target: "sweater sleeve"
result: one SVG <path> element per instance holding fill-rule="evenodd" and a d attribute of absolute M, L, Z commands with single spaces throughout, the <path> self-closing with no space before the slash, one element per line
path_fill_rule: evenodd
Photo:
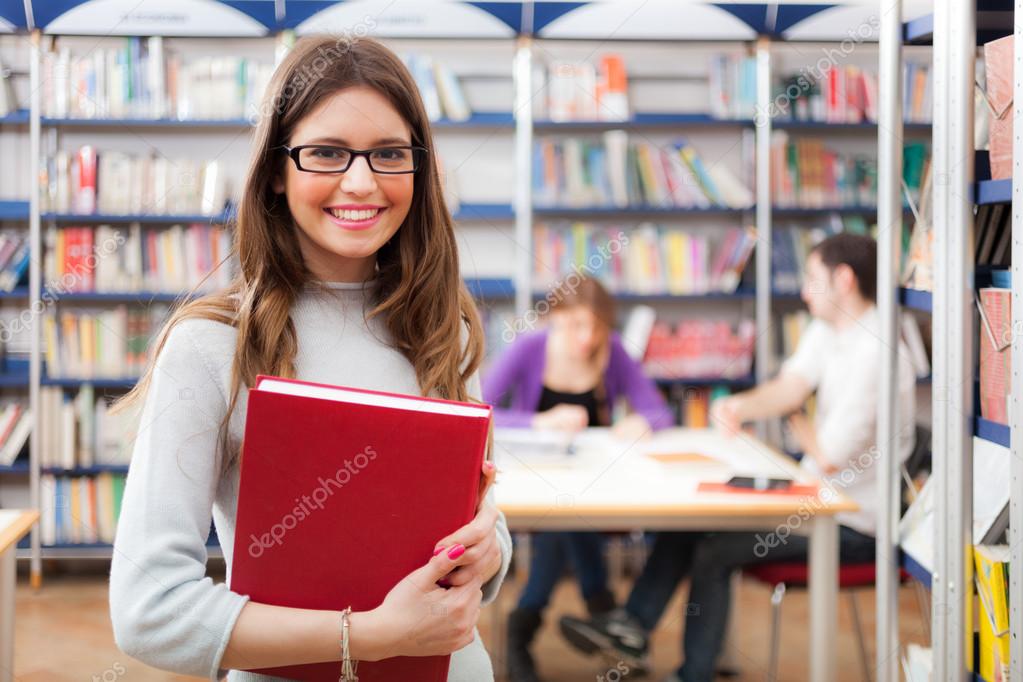
<path fill-rule="evenodd" d="M 498 407 L 498 404 L 510 396 L 514 398 L 517 392 L 524 390 L 523 384 L 526 366 L 531 362 L 537 362 L 536 358 L 530 357 L 529 336 L 520 336 L 497 358 L 492 362 L 483 380 L 483 400 L 494 407 L 494 417 L 495 425 L 501 427 L 530 427 L 535 411 Z"/>
<path fill-rule="evenodd" d="M 114 545 L 110 579 L 110 611 L 115 639 L 121 651 L 149 665 L 178 673 L 220 679 L 227 673 L 218 668 L 237 618 L 248 598 L 206 577 L 207 542 L 220 468 L 217 447 L 218 427 L 226 409 L 226 397 L 214 376 L 197 337 L 217 323 L 200 320 L 186 320 L 174 326 L 155 364 L 151 384 L 144 401 Z"/>
<path fill-rule="evenodd" d="M 512 552 L 512 542 L 504 513 L 498 510 L 498 517 L 496 528 L 497 541 L 501 552 L 501 566 L 497 573 L 482 587 L 483 595 L 482 603 L 486 605 L 495 601 L 499 593 L 500 588 L 510 567 Z M 475 373 L 468 382 L 468 391 L 470 396 L 480 396 L 480 387 L 479 374 Z M 487 493 L 487 501 L 496 508 L 496 501 L 493 488 Z"/>
<path fill-rule="evenodd" d="M 620 376 L 622 394 L 626 397 L 632 410 L 642 415 L 655 431 L 674 426 L 674 417 L 671 410 L 653 382 L 644 373 L 641 366 L 629 355 L 616 336 L 611 343 L 611 358 L 609 364 L 613 364 Z"/>

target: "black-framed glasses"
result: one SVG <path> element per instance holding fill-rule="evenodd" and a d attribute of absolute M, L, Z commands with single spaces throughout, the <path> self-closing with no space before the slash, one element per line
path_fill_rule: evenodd
<path fill-rule="evenodd" d="M 405 174 L 417 171 L 428 152 L 427 148 L 415 146 L 396 146 L 382 147 L 365 150 L 358 150 L 345 147 L 325 145 L 301 145 L 293 147 L 282 145 L 276 148 L 285 150 L 294 162 L 298 170 L 313 173 L 342 173 L 348 170 L 355 158 L 360 156 L 365 157 L 372 172 L 380 174 Z"/>

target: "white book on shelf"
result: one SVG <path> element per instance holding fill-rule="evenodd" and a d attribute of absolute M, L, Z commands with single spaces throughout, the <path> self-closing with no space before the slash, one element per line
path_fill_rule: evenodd
<path fill-rule="evenodd" d="M 436 61 L 434 65 L 434 75 L 439 96 L 447 118 L 454 121 L 467 121 L 471 116 L 471 110 L 467 102 L 460 83 L 451 68 L 441 61 Z"/>
<path fill-rule="evenodd" d="M 40 499 L 41 503 L 40 526 L 40 541 L 43 546 L 50 546 L 57 543 L 56 525 L 57 503 L 57 486 L 55 477 L 51 474 L 43 474 L 40 478 Z"/>
<path fill-rule="evenodd" d="M 636 305 L 631 310 L 622 331 L 622 342 L 629 356 L 640 363 L 645 355 L 650 336 L 656 319 L 656 312 L 653 307 L 646 305 Z"/>
<path fill-rule="evenodd" d="M 78 424 L 77 433 L 78 465 L 82 467 L 92 467 L 95 463 L 94 439 L 95 423 L 94 401 L 95 391 L 91 384 L 86 384 L 81 387 L 75 398 L 76 419 Z"/>
<path fill-rule="evenodd" d="M 707 171 L 711 177 L 711 179 L 728 206 L 732 208 L 747 208 L 753 205 L 754 199 L 752 191 L 741 183 L 737 177 L 733 175 L 727 167 L 720 163 L 707 165 Z"/>
<path fill-rule="evenodd" d="M 612 203 L 618 207 L 627 207 L 629 203 L 627 166 L 628 168 L 628 134 L 622 130 L 613 130 L 603 133 L 603 140 L 605 151 L 605 161 L 609 183 L 611 188 L 611 195 Z"/>
<path fill-rule="evenodd" d="M 76 465 L 75 413 L 74 406 L 70 399 L 65 398 L 61 406 L 59 427 L 60 431 L 60 440 L 61 466 L 66 469 L 73 469 Z"/>

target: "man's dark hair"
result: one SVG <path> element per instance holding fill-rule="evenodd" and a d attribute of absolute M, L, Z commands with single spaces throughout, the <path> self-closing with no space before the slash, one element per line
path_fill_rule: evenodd
<path fill-rule="evenodd" d="M 867 300 L 876 301 L 877 267 L 877 250 L 875 240 L 868 236 L 849 233 L 840 233 L 827 238 L 814 247 L 810 252 L 817 254 L 823 264 L 832 272 L 840 265 L 848 265 L 856 278 L 860 294 Z"/>

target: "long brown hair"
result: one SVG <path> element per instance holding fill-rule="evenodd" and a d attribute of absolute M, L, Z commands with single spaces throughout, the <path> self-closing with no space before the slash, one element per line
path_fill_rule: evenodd
<path fill-rule="evenodd" d="M 466 383 L 482 362 L 484 336 L 476 307 L 461 279 L 452 219 L 444 202 L 428 118 L 414 80 L 400 59 L 381 43 L 370 39 L 350 40 L 325 36 L 300 39 L 275 71 L 268 88 L 254 136 L 253 151 L 235 223 L 234 250 L 241 269 L 228 288 L 184 304 L 174 312 L 158 336 L 149 364 L 139 383 L 117 403 L 118 410 L 143 398 L 150 384 L 155 360 L 176 323 L 198 317 L 234 326 L 238 332 L 231 374 L 231 391 L 227 411 L 220 426 L 219 442 L 225 469 L 236 459 L 229 446 L 228 426 L 243 384 L 250 389 L 258 373 L 294 378 L 298 336 L 289 312 L 306 283 L 314 279 L 302 258 L 295 226 L 284 196 L 272 191 L 273 179 L 283 172 L 287 157 L 274 149 L 286 143 L 299 122 L 330 95 L 352 86 L 368 86 L 383 95 L 410 126 L 412 144 L 431 150 L 414 176 L 412 202 L 406 218 L 392 239 L 377 251 L 377 275 L 368 317 L 383 316 L 394 346 L 413 365 L 422 394 L 457 400 L 469 400 Z"/>

